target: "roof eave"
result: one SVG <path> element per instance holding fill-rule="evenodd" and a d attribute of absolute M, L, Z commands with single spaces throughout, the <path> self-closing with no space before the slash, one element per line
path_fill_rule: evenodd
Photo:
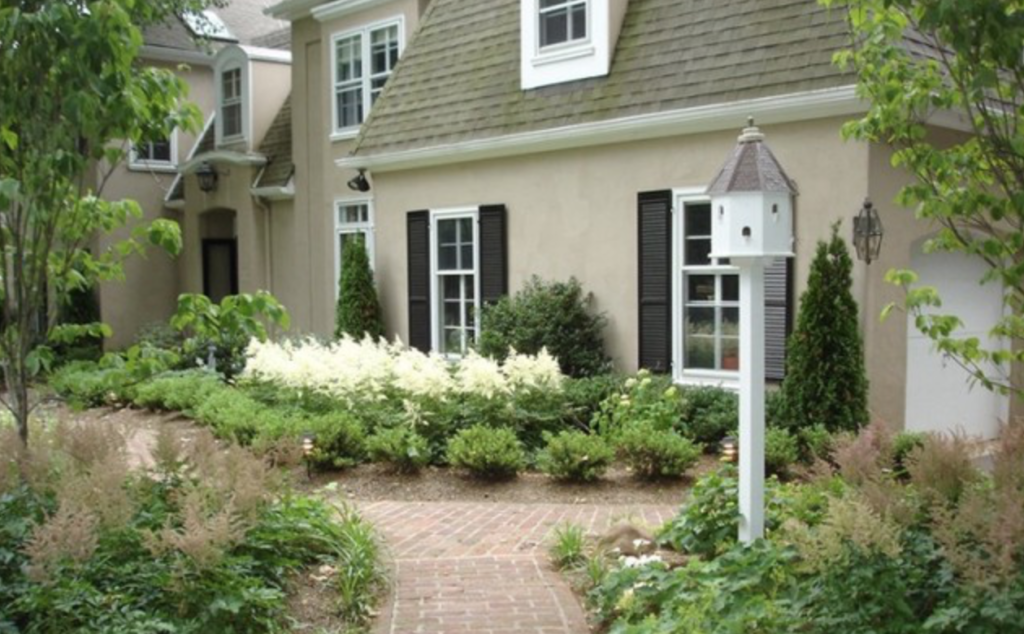
<path fill-rule="evenodd" d="M 320 4 L 323 0 L 284 0 L 264 9 L 264 15 L 281 20 L 293 21 L 311 16 L 311 10 L 316 6 Z"/>

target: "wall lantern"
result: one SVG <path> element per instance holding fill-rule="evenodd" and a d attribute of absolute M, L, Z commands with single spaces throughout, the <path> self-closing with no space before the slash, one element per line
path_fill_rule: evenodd
<path fill-rule="evenodd" d="M 765 442 L 765 266 L 776 258 L 793 256 L 793 199 L 798 191 L 764 141 L 764 137 L 751 118 L 726 162 L 707 189 L 712 211 L 712 258 L 729 258 L 739 271 L 740 295 L 739 427 L 738 446 L 732 445 L 734 452 L 738 453 L 740 526 L 739 537 L 741 542 L 750 543 L 764 536 Z M 723 442 L 723 459 L 729 450 Z"/>
<path fill-rule="evenodd" d="M 365 175 L 365 170 L 360 169 L 358 175 L 347 182 L 347 186 L 352 190 L 364 193 L 370 191 L 371 186 Z"/>
<path fill-rule="evenodd" d="M 202 162 L 195 172 L 200 190 L 206 193 L 210 193 L 216 189 L 218 181 L 218 174 L 214 166 L 208 162 Z"/>
<path fill-rule="evenodd" d="M 858 258 L 868 264 L 878 259 L 880 252 L 884 231 L 879 214 L 869 199 L 865 199 L 862 208 L 854 219 L 853 228 L 853 241 Z"/>

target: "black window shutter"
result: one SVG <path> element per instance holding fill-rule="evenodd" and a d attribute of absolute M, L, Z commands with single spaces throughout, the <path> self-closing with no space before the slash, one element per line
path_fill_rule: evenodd
<path fill-rule="evenodd" d="M 780 381 L 785 375 L 786 342 L 792 326 L 791 309 L 791 291 L 793 264 L 792 258 L 778 258 L 767 266 L 765 272 L 765 336 L 766 346 L 765 357 L 766 379 Z"/>
<path fill-rule="evenodd" d="M 672 192 L 666 191 L 640 193 L 638 199 L 639 345 L 639 366 L 655 372 L 664 373 L 670 371 L 672 355 L 671 284 L 672 277 L 671 273 L 672 253 L 671 244 Z"/>
<path fill-rule="evenodd" d="M 430 352 L 432 341 L 432 316 L 430 290 L 430 219 L 428 211 L 414 211 L 407 214 L 408 304 L 408 342 L 410 346 L 424 352 Z"/>
<path fill-rule="evenodd" d="M 505 205 L 484 205 L 479 208 L 479 267 L 481 299 L 483 303 L 491 303 L 508 294 L 507 212 Z"/>

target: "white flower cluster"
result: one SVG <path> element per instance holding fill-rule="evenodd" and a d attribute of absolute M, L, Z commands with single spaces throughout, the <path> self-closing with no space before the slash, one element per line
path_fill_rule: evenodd
<path fill-rule="evenodd" d="M 620 562 L 624 567 L 633 568 L 643 567 L 653 564 L 660 564 L 664 562 L 659 555 L 642 555 L 638 557 L 630 556 L 620 557 Z"/>
<path fill-rule="evenodd" d="M 416 397 L 443 398 L 454 393 L 476 394 L 489 398 L 510 394 L 519 389 L 560 390 L 563 378 L 556 360 L 543 349 L 539 355 L 521 355 L 513 350 L 504 365 L 471 352 L 456 362 L 435 354 L 425 354 L 400 343 L 344 338 L 328 345 L 309 339 L 299 343 L 287 342 L 280 343 L 252 341 L 247 350 L 247 361 L 243 378 L 265 381 L 294 389 L 314 391 L 350 401 L 380 400 L 391 393 Z"/>

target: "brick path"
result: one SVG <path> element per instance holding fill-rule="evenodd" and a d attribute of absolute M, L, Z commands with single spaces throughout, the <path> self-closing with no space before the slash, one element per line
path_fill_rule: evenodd
<path fill-rule="evenodd" d="M 373 522 L 383 534 L 394 564 L 396 586 L 375 631 L 382 634 L 585 634 L 589 631 L 584 613 L 565 580 L 547 562 L 548 535 L 552 528 L 566 521 L 582 525 L 591 533 L 599 534 L 611 524 L 625 518 L 656 527 L 675 514 L 674 506 L 614 506 L 535 504 L 407 502 L 368 502 L 359 504 L 364 517 Z"/>

